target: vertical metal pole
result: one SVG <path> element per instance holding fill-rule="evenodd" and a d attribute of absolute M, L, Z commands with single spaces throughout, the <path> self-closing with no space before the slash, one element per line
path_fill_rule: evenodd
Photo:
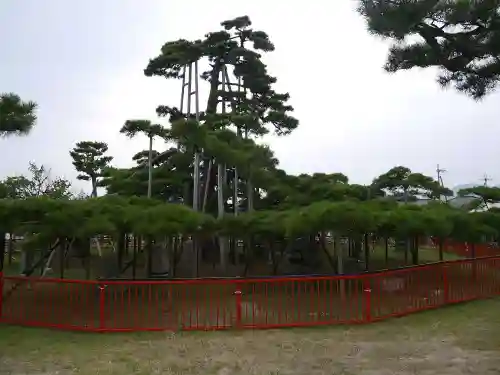
<path fill-rule="evenodd" d="M 252 183 L 251 178 L 250 176 L 247 180 L 247 189 L 248 207 L 248 212 L 254 211 L 253 210 L 254 205 L 253 203 L 254 193 L 254 189 Z"/>
<path fill-rule="evenodd" d="M 199 206 L 200 190 L 199 192 L 200 184 L 200 170 L 199 172 L 200 157 L 199 150 L 195 149 L 194 152 L 193 180 L 193 209 L 197 211 L 199 210 Z M 194 81 L 195 89 L 195 118 L 199 126 L 199 86 L 198 75 L 199 77 L 198 68 L 198 61 L 194 61 L 194 67 L 195 83 Z M 191 80 L 191 73 L 190 78 Z"/>
<path fill-rule="evenodd" d="M 248 212 L 252 212 L 254 208 L 254 201 L 253 203 L 254 195 L 254 190 L 251 178 L 251 172 L 249 176 L 247 179 L 247 200 L 248 198 L 247 206 L 247 210 Z M 244 137 L 246 139 L 248 139 L 248 128 L 245 128 Z M 244 93 L 246 97 L 246 88 L 244 88 Z"/>
<path fill-rule="evenodd" d="M 153 141 L 153 137 L 150 133 L 149 138 L 149 145 L 148 164 L 148 184 L 147 197 L 151 199 L 152 193 L 152 157 Z"/>
<path fill-rule="evenodd" d="M 184 113 L 185 89 L 186 91 L 186 66 L 184 66 L 182 72 L 182 80 L 181 91 L 180 108 L 179 106 L 180 113 Z M 180 142 L 177 142 L 177 147 L 179 151 L 181 147 Z M 189 93 L 188 96 L 189 98 Z"/>
<path fill-rule="evenodd" d="M 188 118 L 191 114 L 191 104 L 192 84 L 192 66 L 193 64 L 191 63 L 188 68 L 188 80 L 187 87 L 188 91 L 187 98 L 187 112 Z"/>
<path fill-rule="evenodd" d="M 191 114 L 191 95 L 194 93 L 191 91 L 192 77 L 192 68 L 194 63 L 194 84 L 195 88 L 194 92 L 195 100 L 195 118 L 198 125 L 200 120 L 199 113 L 200 112 L 199 105 L 199 80 L 198 61 L 190 64 L 189 68 L 188 95 L 189 96 L 188 103 L 188 113 Z M 200 161 L 200 151 L 196 149 L 194 150 L 193 171 L 193 209 L 198 212 L 199 208 L 200 186 L 200 173 L 199 169 Z M 194 237 L 192 242 L 195 259 L 195 277 L 199 276 L 199 261 L 200 256 L 199 245 Z"/>
<path fill-rule="evenodd" d="M 60 249 L 60 257 L 59 261 L 60 265 L 60 279 L 64 279 L 64 264 L 66 252 L 66 237 L 60 239 L 60 241 L 61 241 L 59 245 Z"/>
<path fill-rule="evenodd" d="M 220 162 L 218 162 L 217 179 L 218 213 L 218 217 L 221 218 L 224 216 L 224 176 L 225 170 L 224 165 Z M 223 236 L 219 236 L 220 260 L 221 266 L 224 271 L 227 267 L 227 263 L 226 248 L 225 239 Z M 226 89 L 225 88 L 225 83 L 224 66 L 222 72 L 222 76 L 221 80 L 222 86 L 222 90 Z M 226 112 L 226 103 L 224 97 L 221 101 L 222 106 L 221 110 L 223 114 Z"/>
<path fill-rule="evenodd" d="M 237 167 L 235 167 L 234 170 L 233 194 L 233 198 L 234 202 L 233 203 L 234 215 L 237 216 L 239 211 L 238 193 L 239 187 L 239 176 Z M 241 92 L 241 77 L 238 77 L 238 84 L 237 88 L 238 96 L 238 107 L 235 109 L 239 110 L 240 101 L 239 96 Z M 237 132 L 237 134 L 238 138 L 241 134 L 240 135 L 240 130 L 238 127 Z M 235 248 L 236 250 L 236 245 Z"/>
<path fill-rule="evenodd" d="M 229 92 L 229 79 L 227 73 L 227 66 L 223 65 L 221 70 L 222 74 L 221 81 L 221 88 L 223 92 L 227 92 L 226 91 L 227 88 Z M 226 163 L 224 163 L 223 166 L 223 185 L 225 186 L 228 184 L 227 167 Z M 227 109 L 226 107 L 226 103 L 227 105 L 225 98 L 223 98 L 222 101 L 222 114 L 226 114 Z"/>
<path fill-rule="evenodd" d="M 239 190 L 239 175 L 237 166 L 234 167 L 233 186 L 233 210 L 234 216 L 238 216 L 239 212 L 239 198 L 238 194 Z M 236 266 L 239 266 L 239 259 L 240 251 L 239 242 L 239 238 L 233 237 L 233 245 L 234 261 Z M 237 98 L 237 103 L 234 107 L 234 109 L 237 113 L 240 111 L 241 101 L 240 97 L 241 93 L 241 77 L 238 77 L 237 90 L 238 95 Z M 238 126 L 236 130 L 237 136 L 239 139 L 241 136 L 241 131 Z M 229 80 L 227 69 L 226 66 L 226 80 Z M 228 81 L 228 88 L 231 88 Z M 247 251 L 243 249 L 243 250 L 246 255 Z M 246 242 L 243 246 L 247 246 Z M 249 259 L 245 259 L 246 263 Z"/>
<path fill-rule="evenodd" d="M 182 80 L 181 96 L 180 107 L 180 112 L 183 113 L 184 107 L 185 90 L 186 84 L 186 66 L 183 67 Z"/>

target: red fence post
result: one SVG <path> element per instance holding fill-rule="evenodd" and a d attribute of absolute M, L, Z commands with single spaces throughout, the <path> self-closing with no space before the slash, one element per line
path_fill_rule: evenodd
<path fill-rule="evenodd" d="M 368 323 L 372 321 L 371 306 L 371 299 L 372 290 L 370 286 L 370 278 L 365 278 L 363 281 L 363 319 L 365 323 Z"/>
<path fill-rule="evenodd" d="M 105 327 L 105 291 L 106 285 L 99 284 L 99 329 L 104 331 Z"/>
<path fill-rule="evenodd" d="M 241 327 L 242 323 L 242 292 L 240 287 L 239 284 L 236 284 L 236 291 L 234 292 L 236 304 L 236 327 Z"/>
<path fill-rule="evenodd" d="M 449 303 L 449 288 L 448 269 L 448 265 L 446 264 L 445 263 L 442 267 L 443 288 L 443 302 L 445 305 Z"/>

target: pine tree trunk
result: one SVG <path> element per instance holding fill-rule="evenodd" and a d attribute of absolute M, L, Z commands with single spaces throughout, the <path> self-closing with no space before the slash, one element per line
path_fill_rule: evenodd
<path fill-rule="evenodd" d="M 326 234 L 323 230 L 323 232 L 320 232 L 320 246 L 324 253 L 330 266 L 331 267 L 333 272 L 335 272 L 335 263 L 329 251 L 326 238 Z M 333 248 L 336 244 L 332 244 Z"/>
<path fill-rule="evenodd" d="M 14 236 L 16 236 L 12 233 L 11 232 L 9 236 L 8 249 L 8 264 L 11 265 L 13 260 L 14 250 Z"/>
<path fill-rule="evenodd" d="M 405 266 L 408 265 L 408 256 L 410 251 L 411 245 L 411 241 L 407 238 L 405 243 L 404 254 L 404 264 Z"/>
<path fill-rule="evenodd" d="M 443 261 L 444 259 L 444 242 L 442 238 L 440 237 L 439 236 L 438 241 L 439 257 L 439 261 Z"/>
<path fill-rule="evenodd" d="M 415 236 L 412 242 L 412 262 L 414 265 L 418 265 L 419 263 L 418 251 L 419 247 L 419 240 L 418 236 Z"/>
<path fill-rule="evenodd" d="M 97 196 L 97 178 L 95 176 L 91 176 L 92 191 L 91 196 L 94 198 L 98 197 Z"/>
<path fill-rule="evenodd" d="M 247 182 L 247 190 L 248 208 L 248 212 L 252 212 L 254 209 L 254 190 L 252 182 L 250 178 L 249 178 Z"/>
<path fill-rule="evenodd" d="M 335 234 L 333 238 L 335 252 L 337 256 L 337 271 L 338 275 L 343 275 L 344 273 L 344 264 L 343 262 L 344 254 L 342 245 L 339 240 L 341 238 Z M 342 300 L 345 300 L 346 294 L 346 290 L 345 279 L 340 279 L 339 282 L 340 295 Z"/>
<path fill-rule="evenodd" d="M 59 265 L 60 269 L 59 270 L 60 274 L 59 275 L 60 279 L 64 279 L 66 249 L 67 247 L 67 238 L 65 237 L 60 237 L 60 242 L 57 250 L 54 250 L 59 252 Z"/>
<path fill-rule="evenodd" d="M 385 265 L 386 269 L 388 267 L 389 257 L 388 255 L 389 251 L 389 241 L 388 237 L 384 237 L 385 253 Z"/>
<path fill-rule="evenodd" d="M 343 260 L 344 257 L 343 250 L 342 246 L 338 240 L 340 238 L 336 235 L 334 235 L 334 247 L 337 258 L 337 271 L 338 275 L 343 275 L 344 273 L 344 265 Z"/>
<path fill-rule="evenodd" d="M 210 89 L 206 109 L 206 114 L 215 114 L 217 111 L 217 107 L 219 100 L 219 78 L 222 68 L 222 62 L 217 60 L 214 64 L 210 73 Z M 213 191 L 210 190 L 210 176 L 209 178 L 211 167 L 209 163 L 208 169 L 208 173 L 206 177 L 206 182 L 205 186 L 206 198 L 203 203 L 203 207 L 204 209 Z M 193 265 L 193 272 L 196 277 L 198 276 L 199 250 L 199 244 L 196 244 L 193 240 L 193 246 L 197 249 L 193 249 L 196 257 L 196 260 Z M 223 261 L 222 256 L 225 251 L 222 238 L 219 238 L 221 259 L 221 263 Z M 222 188 L 222 185 L 219 185 L 222 179 L 222 173 L 218 173 L 218 186 L 217 189 Z M 218 194 L 219 209 L 218 211 L 223 213 L 223 209 L 220 211 L 220 204 L 224 202 L 219 202 L 220 198 Z"/>
<path fill-rule="evenodd" d="M 212 169 L 213 163 L 212 159 L 210 159 L 207 164 L 205 176 L 204 188 L 202 206 L 202 212 L 206 212 L 206 208 L 211 180 Z"/>

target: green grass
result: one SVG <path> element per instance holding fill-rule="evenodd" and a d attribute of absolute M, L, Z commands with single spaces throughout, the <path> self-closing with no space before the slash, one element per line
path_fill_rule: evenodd
<path fill-rule="evenodd" d="M 372 271 L 389 268 L 394 268 L 412 265 L 411 253 L 408 253 L 408 261 L 405 265 L 404 251 L 398 251 L 393 247 L 389 247 L 388 256 L 388 264 L 385 263 L 385 250 L 384 246 L 376 246 L 374 250 L 371 252 L 370 267 Z M 439 253 L 438 249 L 432 247 L 420 246 L 419 249 L 419 264 L 425 264 L 439 262 Z M 448 261 L 462 259 L 461 257 L 451 253 L 444 253 L 443 260 Z"/>
<path fill-rule="evenodd" d="M 438 336 L 442 335 L 453 336 L 462 347 L 477 350 L 500 350 L 500 313 L 500 298 L 446 306 L 435 310 L 429 310 L 403 318 L 386 320 L 366 327 L 365 333 L 370 333 L 374 339 L 390 331 L 398 331 L 400 335 L 414 338 L 419 337 L 423 339 L 432 333 Z"/>

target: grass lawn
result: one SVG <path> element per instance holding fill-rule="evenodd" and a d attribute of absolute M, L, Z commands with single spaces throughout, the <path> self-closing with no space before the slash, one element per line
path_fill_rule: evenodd
<path fill-rule="evenodd" d="M 367 326 L 339 326 L 327 328 L 185 333 L 107 334 L 82 334 L 34 329 L 0 326 L 0 374 L 90 374 L 148 374 L 222 374 L 227 375 L 250 374 L 260 375 L 269 374 L 347 374 L 351 375 L 420 374 L 458 375 L 474 373 L 484 375 L 497 374 L 500 367 L 500 298 L 449 307 Z"/>
<path fill-rule="evenodd" d="M 412 265 L 411 253 L 408 253 L 408 261 L 405 265 L 404 251 L 398 251 L 393 247 L 389 247 L 388 256 L 388 265 L 385 264 L 385 248 L 382 246 L 376 246 L 375 249 L 371 251 L 370 268 L 372 271 L 389 268 L 395 268 Z M 437 248 L 424 246 L 420 246 L 418 251 L 419 257 L 419 264 L 422 264 L 439 262 L 439 252 Z M 445 252 L 442 257 L 444 261 L 458 260 L 463 258 L 454 254 Z"/>

